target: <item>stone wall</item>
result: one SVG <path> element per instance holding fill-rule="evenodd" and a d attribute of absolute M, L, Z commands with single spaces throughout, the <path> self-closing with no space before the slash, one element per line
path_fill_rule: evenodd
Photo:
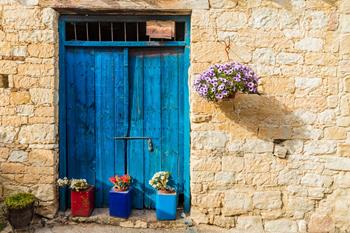
<path fill-rule="evenodd" d="M 204 4 L 197 0 L 192 12 L 191 63 L 190 75 L 192 79 L 211 64 L 233 60 L 247 64 L 254 68 L 262 78 L 260 88 L 262 95 L 238 95 L 234 100 L 216 104 L 207 103 L 191 91 L 191 182 L 192 204 L 191 214 L 196 223 L 207 223 L 249 232 L 345 232 L 350 226 L 349 208 L 350 204 L 350 82 L 350 1 L 343 0 L 212 0 Z M 41 199 L 41 213 L 52 217 L 57 208 L 57 196 L 54 182 L 57 176 L 58 141 L 57 132 L 58 117 L 57 113 L 58 61 L 57 14 L 47 5 L 40 6 L 37 0 L 0 0 L 0 181 L 4 195 L 17 190 L 31 191 Z M 146 9 L 157 9 L 156 1 L 144 1 L 153 3 Z M 166 6 L 166 1 L 162 0 L 162 6 Z"/>
<path fill-rule="evenodd" d="M 233 227 L 244 232 L 291 232 L 344 232 L 350 228 L 349 218 L 350 172 L 350 110 L 349 106 L 350 86 L 350 1 L 294 0 L 265 0 L 210 0 L 210 10 L 193 10 L 192 15 L 191 74 L 193 78 L 213 63 L 234 60 L 250 65 L 261 76 L 260 95 L 238 95 L 234 100 L 217 104 L 207 103 L 192 91 L 191 98 L 191 118 L 192 124 L 191 165 L 192 217 L 199 223 L 207 223 L 227 227 Z"/>
<path fill-rule="evenodd" d="M 4 195 L 19 191 L 29 191 L 33 193 L 39 198 L 41 207 L 38 212 L 46 216 L 53 216 L 57 208 L 57 201 L 56 188 L 54 184 L 57 176 L 58 143 L 57 130 L 58 119 L 57 114 L 57 61 L 57 17 L 55 11 L 49 8 L 41 8 L 37 6 L 37 1 L 33 0 L 18 1 L 12 0 L 0 0 L 0 185 Z"/>

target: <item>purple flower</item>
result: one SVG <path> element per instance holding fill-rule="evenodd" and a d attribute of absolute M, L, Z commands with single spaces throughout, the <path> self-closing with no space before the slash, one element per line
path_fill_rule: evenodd
<path fill-rule="evenodd" d="M 239 63 L 231 62 L 233 63 L 218 64 L 212 65 L 197 78 L 193 81 L 194 88 L 198 93 L 201 96 L 205 98 L 209 101 L 218 101 L 228 97 L 238 91 L 245 93 L 257 93 L 258 80 L 259 80 L 258 76 L 255 73 L 250 67 L 243 65 Z"/>

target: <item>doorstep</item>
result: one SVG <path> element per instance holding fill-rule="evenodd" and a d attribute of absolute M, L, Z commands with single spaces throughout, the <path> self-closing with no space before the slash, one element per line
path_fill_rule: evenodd
<path fill-rule="evenodd" d="M 109 216 L 109 208 L 96 208 L 90 217 L 72 217 L 69 210 L 61 214 L 61 217 L 67 217 L 68 222 L 83 223 L 92 223 L 112 225 L 117 226 L 131 228 L 184 228 L 191 227 L 192 223 L 191 219 L 184 214 L 182 210 L 178 209 L 178 215 L 176 220 L 168 221 L 157 221 L 156 216 L 155 210 L 139 210 L 133 209 L 131 215 L 128 219 L 113 217 Z"/>

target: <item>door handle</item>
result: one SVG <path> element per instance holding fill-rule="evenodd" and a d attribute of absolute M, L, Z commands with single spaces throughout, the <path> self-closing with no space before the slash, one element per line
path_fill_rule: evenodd
<path fill-rule="evenodd" d="M 148 151 L 151 152 L 155 151 L 154 150 L 154 148 L 152 138 L 148 137 L 114 137 L 114 140 L 147 140 L 148 147 Z"/>

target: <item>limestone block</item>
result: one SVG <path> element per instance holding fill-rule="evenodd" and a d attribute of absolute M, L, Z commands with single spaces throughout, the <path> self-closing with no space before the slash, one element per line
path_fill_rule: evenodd
<path fill-rule="evenodd" d="M 235 181 L 235 173 L 231 172 L 220 171 L 222 172 L 217 172 L 215 175 L 215 181 L 219 184 L 227 184 L 234 183 Z"/>
<path fill-rule="evenodd" d="M 50 107 L 43 106 L 39 107 L 36 107 L 34 113 L 35 116 L 48 117 L 53 117 L 55 114 L 55 109 L 54 107 Z"/>
<path fill-rule="evenodd" d="M 330 109 L 326 110 L 318 114 L 317 121 L 317 123 L 327 126 L 325 125 L 334 125 L 335 117 L 335 111 L 333 109 Z"/>
<path fill-rule="evenodd" d="M 350 188 L 350 173 L 342 173 L 335 176 L 334 184 L 338 187 L 343 188 Z"/>
<path fill-rule="evenodd" d="M 56 33 L 52 30 L 42 30 L 36 29 L 38 30 L 31 30 L 33 31 L 26 30 L 22 30 L 18 32 L 20 42 L 33 43 L 56 43 L 56 37 L 57 39 Z"/>
<path fill-rule="evenodd" d="M 272 48 L 257 48 L 253 53 L 253 57 L 252 61 L 255 63 L 266 64 L 274 65 L 276 61 L 276 56 Z"/>
<path fill-rule="evenodd" d="M 294 64 L 303 64 L 304 61 L 303 56 L 297 53 L 292 53 L 282 52 L 278 54 L 276 59 L 277 63 L 282 64 L 289 64 L 287 65 Z"/>
<path fill-rule="evenodd" d="M 340 4 L 340 11 L 346 13 L 350 13 L 350 2 L 348 1 L 341 1 Z"/>
<path fill-rule="evenodd" d="M 324 132 L 320 129 L 318 129 L 308 125 L 309 126 L 303 127 L 294 127 L 292 131 L 292 137 L 296 139 L 312 139 L 317 140 L 315 139 L 320 139 L 323 133 Z"/>
<path fill-rule="evenodd" d="M 19 133 L 18 138 L 18 139 L 21 144 L 32 143 L 54 143 L 55 141 L 56 131 L 55 133 L 54 125 L 46 124 L 34 124 L 36 125 L 32 125 L 22 126 Z"/>
<path fill-rule="evenodd" d="M 331 177 L 327 176 L 323 176 L 321 175 L 308 173 L 303 176 L 301 180 L 301 184 L 308 186 L 315 187 L 328 187 L 333 183 L 333 179 Z"/>
<path fill-rule="evenodd" d="M 309 198 L 303 197 L 298 197 L 292 196 L 288 198 L 287 205 L 287 212 L 292 214 L 295 218 L 304 218 L 304 214 L 313 210 L 314 208 L 314 201 L 307 199 Z"/>
<path fill-rule="evenodd" d="M 239 216 L 237 219 L 237 229 L 242 231 L 243 232 L 262 233 L 264 232 L 262 221 L 262 220 L 260 216 Z"/>
<path fill-rule="evenodd" d="M 277 183 L 281 185 L 290 185 L 294 184 L 295 185 L 299 183 L 300 181 L 300 177 L 297 171 L 295 170 L 287 169 L 283 169 L 285 170 L 280 171 L 277 178 Z"/>
<path fill-rule="evenodd" d="M 0 60 L 0 73 L 3 74 L 16 74 L 17 72 L 17 65 L 15 61 L 12 61 Z"/>
<path fill-rule="evenodd" d="M 345 33 L 349 33 L 350 31 L 350 15 L 346 14 L 342 14 L 340 17 L 340 27 L 342 32 Z"/>
<path fill-rule="evenodd" d="M 225 47 L 224 43 L 214 42 L 199 42 L 197 43 L 193 43 L 191 46 L 191 52 L 192 56 L 191 58 L 192 62 L 205 62 L 216 63 L 226 61 L 227 57 L 225 50 Z"/>
<path fill-rule="evenodd" d="M 326 160 L 325 167 L 332 170 L 345 171 L 350 171 L 350 158 L 340 157 L 325 157 L 325 162 Z"/>
<path fill-rule="evenodd" d="M 4 162 L 7 161 L 8 157 L 9 157 L 10 151 L 9 149 L 4 147 L 0 147 L 0 162 Z"/>
<path fill-rule="evenodd" d="M 48 64 L 20 64 L 18 67 L 18 73 L 22 75 L 26 75 L 30 76 L 35 77 L 47 76 L 54 75 L 54 65 Z"/>
<path fill-rule="evenodd" d="M 54 9 L 50 8 L 44 8 L 42 11 L 42 15 L 41 17 L 42 23 L 49 27 L 49 28 L 53 28 L 54 24 L 56 23 L 57 17 L 57 13 Z"/>
<path fill-rule="evenodd" d="M 200 171 L 193 171 L 191 174 L 191 181 L 194 182 L 207 182 L 214 181 L 215 175 L 214 177 L 215 173 L 214 172 Z"/>
<path fill-rule="evenodd" d="M 296 222 L 292 220 L 286 219 L 277 219 L 279 220 L 266 221 L 265 224 L 265 231 L 268 233 L 294 233 L 298 232 L 298 227 Z"/>
<path fill-rule="evenodd" d="M 235 226 L 235 218 L 233 217 L 217 216 L 216 217 L 215 215 L 213 224 L 221 227 L 227 228 L 231 228 Z"/>
<path fill-rule="evenodd" d="M 302 124 L 306 124 L 309 125 L 313 124 L 316 120 L 317 116 L 318 115 L 310 111 L 298 109 L 293 112 L 293 116 L 294 115 L 296 116 L 298 120 L 302 121 Z"/>
<path fill-rule="evenodd" d="M 56 158 L 57 158 L 57 153 L 52 150 L 34 149 L 29 154 L 29 163 L 33 166 L 54 166 Z"/>
<path fill-rule="evenodd" d="M 244 158 L 240 157 L 233 157 L 229 156 L 231 157 L 223 157 L 222 168 L 223 171 L 235 172 L 239 172 L 243 170 L 244 166 Z"/>
<path fill-rule="evenodd" d="M 56 169 L 53 167 L 41 167 L 27 166 L 25 170 L 25 173 L 28 174 L 35 175 L 48 176 L 52 176 L 56 175 Z"/>
<path fill-rule="evenodd" d="M 242 147 L 242 151 L 248 152 L 263 153 L 272 153 L 273 151 L 273 143 L 271 142 L 257 139 L 255 140 L 246 140 L 245 144 Z"/>
<path fill-rule="evenodd" d="M 266 191 L 262 192 L 255 192 L 253 198 L 253 204 L 254 208 L 260 209 L 263 210 L 268 210 L 277 209 L 281 208 L 282 204 L 281 196 L 281 192 L 279 191 Z"/>
<path fill-rule="evenodd" d="M 191 24 L 193 28 L 192 30 L 195 34 L 196 32 L 195 28 L 203 28 L 207 29 L 210 28 L 211 24 L 210 11 L 208 10 L 193 10 L 191 18 Z M 203 41 L 202 39 L 201 41 Z"/>
<path fill-rule="evenodd" d="M 198 195 L 192 200 L 194 205 L 200 206 L 202 208 L 215 208 L 220 207 L 221 203 L 221 199 L 220 193 L 216 193 L 212 194 L 204 194 Z"/>
<path fill-rule="evenodd" d="M 20 150 L 15 150 L 17 151 L 12 151 L 8 159 L 9 162 L 17 162 L 22 163 L 28 160 L 28 152 L 27 152 Z"/>
<path fill-rule="evenodd" d="M 19 174 L 24 173 L 25 169 L 25 166 L 23 164 L 17 163 L 1 163 L 0 166 L 0 170 L 1 174 Z"/>
<path fill-rule="evenodd" d="M 331 216 L 322 214 L 314 213 L 313 215 L 312 213 L 308 226 L 308 232 L 313 233 L 327 233 L 334 232 L 335 228 L 335 224 L 333 219 Z"/>
<path fill-rule="evenodd" d="M 326 14 L 322 11 L 308 11 L 306 14 L 306 22 L 309 22 L 310 26 L 309 24 L 310 29 L 314 30 L 318 29 L 322 29 L 326 27 L 328 23 L 328 18 Z"/>
<path fill-rule="evenodd" d="M 225 11 L 217 17 L 216 22 L 218 29 L 225 30 L 235 30 L 240 29 L 245 27 L 247 23 L 247 15 L 243 12 L 229 11 Z"/>
<path fill-rule="evenodd" d="M 295 79 L 295 85 L 297 89 L 303 91 L 303 93 L 308 94 L 312 91 L 318 88 L 322 83 L 322 79 L 318 77 L 312 77 L 308 78 L 302 77 L 298 77 L 296 78 Z"/>
<path fill-rule="evenodd" d="M 42 26 L 41 25 L 40 16 L 40 8 L 33 8 L 18 7 L 14 8 L 5 8 L 3 12 L 3 20 L 4 18 L 3 26 L 6 27 L 10 27 L 18 30 L 19 29 L 29 29 Z"/>
<path fill-rule="evenodd" d="M 191 161 L 191 167 L 193 171 L 205 171 L 216 172 L 221 170 L 221 159 L 214 157 L 204 158 L 200 157 L 202 158 L 194 159 L 194 157 Z"/>
<path fill-rule="evenodd" d="M 324 188 L 308 188 L 307 192 L 307 196 L 311 198 L 311 199 L 320 200 L 323 198 L 326 192 L 326 189 Z"/>
<path fill-rule="evenodd" d="M 55 199 L 56 191 L 56 186 L 53 184 L 40 184 L 32 187 L 33 193 L 39 200 L 44 201 L 51 201 Z"/>
<path fill-rule="evenodd" d="M 336 148 L 337 146 L 335 141 L 321 140 L 319 141 L 310 141 L 305 143 L 304 147 L 304 151 L 306 155 L 318 155 L 331 154 L 336 152 Z"/>
<path fill-rule="evenodd" d="M 277 9 L 271 8 L 254 8 L 252 12 L 252 22 L 250 23 L 253 28 L 258 28 L 271 29 L 276 28 L 279 26 L 277 22 L 276 24 L 276 20 L 278 19 L 278 13 Z"/>
<path fill-rule="evenodd" d="M 234 215 L 246 213 L 252 210 L 253 206 L 252 205 L 252 198 L 250 193 L 245 192 L 241 192 L 238 190 L 228 190 L 225 194 L 222 211 L 223 215 L 228 216 L 232 216 Z"/>
<path fill-rule="evenodd" d="M 0 143 L 12 143 L 14 141 L 15 137 L 18 132 L 18 128 L 13 127 L 9 126 L 0 126 Z"/>
<path fill-rule="evenodd" d="M 334 139 L 332 140 L 346 139 L 347 134 L 347 130 L 345 128 L 339 127 L 329 127 L 325 129 L 324 134 L 325 139 Z"/>
<path fill-rule="evenodd" d="M 283 146 L 279 145 L 275 145 L 274 150 L 274 155 L 279 158 L 283 159 L 287 157 L 287 152 L 288 152 L 287 148 L 286 148 Z"/>
<path fill-rule="evenodd" d="M 20 46 L 18 47 L 14 47 L 12 50 L 12 55 L 18 57 L 25 57 L 27 54 L 27 47 L 25 46 Z"/>
<path fill-rule="evenodd" d="M 54 56 L 55 49 L 53 44 L 30 44 L 28 47 L 28 51 L 29 55 L 33 57 L 44 58 L 49 58 Z"/>
<path fill-rule="evenodd" d="M 199 149 L 223 149 L 225 146 L 228 140 L 229 139 L 227 134 L 219 131 L 200 131 L 196 132 L 193 132 L 191 136 L 192 136 L 193 144 L 192 144 L 194 148 Z"/>
<path fill-rule="evenodd" d="M 322 39 L 318 38 L 307 37 L 303 39 L 297 42 L 296 41 L 295 47 L 300 50 L 313 52 L 317 52 L 322 50 L 324 43 Z"/>
<path fill-rule="evenodd" d="M 23 116 L 3 116 L 2 119 L 2 124 L 8 126 L 10 126 L 19 127 L 19 126 L 27 124 L 28 120 L 27 121 L 27 117 Z"/>
<path fill-rule="evenodd" d="M 208 1 L 210 2 L 210 8 L 215 9 L 231 9 L 237 6 L 238 2 L 238 0 L 212 0 Z"/>
<path fill-rule="evenodd" d="M 337 151 L 338 153 L 337 154 L 341 156 L 348 157 L 350 157 L 350 144 L 338 144 Z"/>
<path fill-rule="evenodd" d="M 310 65 L 333 65 L 337 64 L 338 61 L 337 60 L 336 54 L 330 53 L 319 53 L 311 52 L 305 54 L 305 64 Z"/>
<path fill-rule="evenodd" d="M 0 88 L 0 106 L 6 106 L 10 104 L 10 92 L 11 94 L 10 90 L 6 90 L 2 88 Z M 8 109 L 7 107 L 6 109 Z"/>
<path fill-rule="evenodd" d="M 34 113 L 34 106 L 32 105 L 19 105 L 17 106 L 16 107 L 16 111 L 17 115 L 22 116 L 32 116 Z"/>
<path fill-rule="evenodd" d="M 29 91 L 32 98 L 33 103 L 36 104 L 49 104 L 53 103 L 53 90 L 49 89 L 41 88 L 31 88 Z"/>
<path fill-rule="evenodd" d="M 10 101 L 11 104 L 16 105 L 26 104 L 30 102 L 31 98 L 30 93 L 27 91 L 21 91 L 17 92 L 11 92 Z"/>
<path fill-rule="evenodd" d="M 34 6 L 38 5 L 39 1 L 40 0 L 20 0 L 21 3 L 26 6 Z"/>

